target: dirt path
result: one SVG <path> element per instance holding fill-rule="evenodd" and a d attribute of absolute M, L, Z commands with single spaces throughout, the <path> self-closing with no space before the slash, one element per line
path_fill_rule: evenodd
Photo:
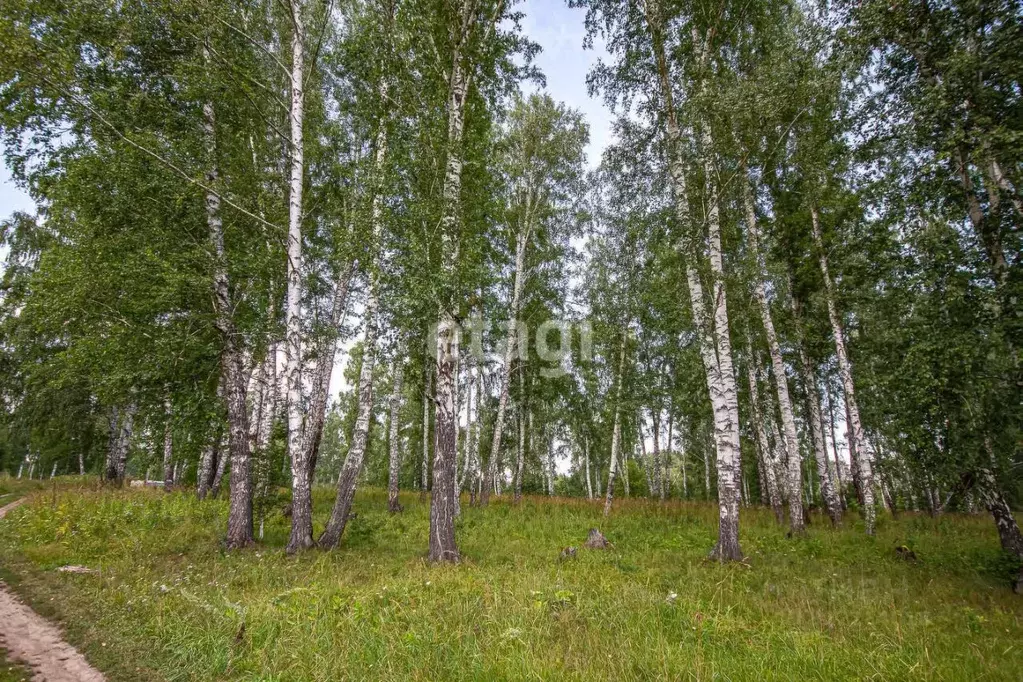
<path fill-rule="evenodd" d="M 106 682 L 103 674 L 93 668 L 79 652 L 63 640 L 60 630 L 23 604 L 4 584 L 0 581 L 0 646 L 7 650 L 9 657 L 28 665 L 33 672 L 32 682 Z M 0 508 L 0 520 L 10 511 L 24 502 L 24 498 Z"/>

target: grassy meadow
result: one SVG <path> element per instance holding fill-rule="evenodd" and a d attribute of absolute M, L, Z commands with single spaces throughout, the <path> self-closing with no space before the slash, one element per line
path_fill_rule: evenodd
<path fill-rule="evenodd" d="M 499 498 L 485 511 L 464 506 L 457 533 L 464 560 L 460 566 L 431 566 L 425 562 L 429 501 L 403 494 L 404 514 L 388 515 L 385 490 L 362 490 L 340 550 L 284 556 L 289 521 L 278 514 L 267 519 L 264 543 L 250 550 L 226 554 L 220 545 L 227 511 L 226 499 L 199 503 L 192 493 L 154 490 L 101 490 L 90 483 L 44 487 L 0 524 L 0 576 L 41 613 L 63 623 L 73 643 L 112 680 L 704 680 L 1019 680 L 1023 674 L 1023 600 L 1007 587 L 1012 566 L 1002 555 L 989 517 L 902 515 L 898 521 L 883 516 L 876 538 L 867 538 L 854 518 L 835 531 L 816 516 L 806 538 L 789 539 L 766 509 L 743 509 L 742 544 L 748 563 L 722 566 L 704 560 L 715 538 L 716 508 L 711 504 L 621 500 L 610 518 L 601 519 L 600 505 L 581 500 L 529 498 L 518 508 Z M 558 559 L 564 546 L 581 546 L 589 528 L 599 526 L 614 544 L 612 551 L 579 550 L 576 558 Z M 333 500 L 333 490 L 316 490 L 316 526 L 321 529 Z M 98 571 L 87 575 L 57 573 L 57 566 L 79 564 Z M 893 549 L 904 544 L 915 550 L 917 561 L 902 560 Z"/>
<path fill-rule="evenodd" d="M 0 648 L 0 682 L 28 682 L 31 678 L 31 674 L 28 669 L 14 662 L 8 660 L 4 651 Z"/>

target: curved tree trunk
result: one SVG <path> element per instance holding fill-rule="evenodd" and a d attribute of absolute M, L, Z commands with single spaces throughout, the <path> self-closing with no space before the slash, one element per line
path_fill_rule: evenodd
<path fill-rule="evenodd" d="M 874 485 L 871 459 L 866 450 L 864 434 L 855 395 L 851 366 L 846 349 L 843 328 L 836 306 L 833 286 L 828 267 L 827 255 L 824 249 L 817 209 L 811 204 L 812 234 L 818 254 L 820 267 L 825 287 L 825 293 L 829 318 L 832 328 L 840 373 L 844 389 L 849 423 L 848 430 L 850 455 L 854 463 L 854 474 L 858 479 L 862 497 L 863 512 L 866 534 L 874 535 L 876 513 L 874 506 Z"/>
<path fill-rule="evenodd" d="M 312 382 L 312 388 L 309 407 L 305 421 L 303 446 L 305 450 L 306 472 L 310 487 L 314 482 L 314 478 L 326 415 L 331 375 L 336 359 L 339 336 L 345 324 L 349 303 L 351 285 L 359 265 L 353 261 L 340 269 L 335 286 L 330 317 L 331 337 L 320 350 L 318 362 Z"/>
<path fill-rule="evenodd" d="M 521 232 L 517 239 L 515 269 L 508 332 L 508 337 L 501 377 L 501 385 L 490 458 L 488 463 L 487 474 L 482 500 L 484 507 L 489 501 L 489 492 L 497 472 L 496 468 L 502 442 L 505 416 L 509 399 L 512 364 L 517 351 L 518 337 L 518 318 L 524 279 L 523 269 L 525 252 L 528 235 Z"/>
<path fill-rule="evenodd" d="M 358 478 L 361 473 L 367 447 L 373 407 L 373 376 L 377 351 L 377 319 L 379 278 L 375 257 L 370 264 L 369 290 L 365 313 L 366 327 L 358 390 L 358 412 L 351 445 L 338 480 L 338 490 L 331 516 L 325 529 L 318 542 L 322 548 L 333 548 L 338 544 L 346 526 L 354 499 Z M 373 249 L 379 248 L 382 233 L 383 211 L 382 182 L 387 152 L 387 136 L 386 121 L 382 121 L 377 134 L 375 168 L 377 186 L 372 201 Z M 386 101 L 388 88 L 385 81 L 381 86 L 381 101 Z"/>
<path fill-rule="evenodd" d="M 799 534 L 805 532 L 801 497 L 802 481 L 798 439 L 785 366 L 766 291 L 765 280 L 767 276 L 766 265 L 760 249 L 760 238 L 755 205 L 755 198 L 751 179 L 743 179 L 743 200 L 748 233 L 748 244 L 755 267 L 753 287 L 766 337 L 781 416 L 787 460 L 786 490 L 789 508 L 790 527 L 793 533 Z"/>
<path fill-rule="evenodd" d="M 1009 505 L 1001 493 L 994 476 L 990 469 L 984 469 L 979 472 L 979 488 L 982 500 L 994 519 L 1002 549 L 1016 559 L 1023 561 L 1023 535 Z M 1015 580 L 1014 589 L 1016 593 L 1023 593 L 1023 567 Z"/>
<path fill-rule="evenodd" d="M 358 411 L 350 448 L 339 476 L 337 493 L 331 516 L 323 533 L 317 542 L 321 548 L 328 549 L 335 547 L 339 542 L 348 521 L 355 494 L 359 474 L 361 473 L 366 451 L 372 417 L 373 395 L 373 375 L 376 351 L 376 315 L 378 303 L 375 288 L 371 285 L 365 313 L 366 317 L 366 328 L 362 364 L 359 375 L 358 392 Z"/>

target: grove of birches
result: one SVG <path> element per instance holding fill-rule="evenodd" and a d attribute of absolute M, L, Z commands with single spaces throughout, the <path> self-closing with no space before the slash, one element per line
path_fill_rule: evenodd
<path fill-rule="evenodd" d="M 615 114 L 611 142 L 600 158 L 587 159 L 588 121 L 547 90 L 514 0 L 5 0 L 0 15 L 0 128 L 7 165 L 39 209 L 3 223 L 4 263 L 0 310 L 1 464 L 11 476 L 94 475 L 112 486 L 140 478 L 230 501 L 223 538 L 228 551 L 260 543 L 265 519 L 287 505 L 290 554 L 343 546 L 359 486 L 388 486 L 390 512 L 402 513 L 397 491 L 418 490 L 431 509 L 423 550 L 431 562 L 460 562 L 457 526 L 463 507 L 531 495 L 590 497 L 610 515 L 623 496 L 717 501 L 719 537 L 707 556 L 722 562 L 743 561 L 740 533 L 746 508 L 765 504 L 796 540 L 812 519 L 872 534 L 884 517 L 907 511 L 988 514 L 1008 555 L 1023 561 L 1023 537 L 1011 510 L 1023 497 L 1021 422 L 1023 321 L 1023 10 L 1012 0 L 568 0 L 586 21 L 587 45 L 607 51 L 586 78 L 590 93 Z M 328 522 L 314 525 L 313 486 L 337 490 Z"/>

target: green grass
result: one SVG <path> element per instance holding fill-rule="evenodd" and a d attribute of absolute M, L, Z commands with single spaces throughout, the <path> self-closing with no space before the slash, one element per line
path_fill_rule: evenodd
<path fill-rule="evenodd" d="M 40 481 L 30 481 L 26 478 L 18 479 L 0 473 L 0 507 L 7 505 L 27 493 L 41 489 L 44 484 Z M 27 682 L 31 677 L 30 671 L 18 663 L 11 661 L 7 658 L 7 652 L 0 647 L 0 682 Z"/>
<path fill-rule="evenodd" d="M 7 659 L 5 650 L 0 649 L 0 682 L 28 682 L 31 677 L 31 673 L 24 667 Z"/>
<path fill-rule="evenodd" d="M 388 516 L 383 491 L 362 491 L 341 549 L 286 558 L 287 519 L 269 518 L 262 546 L 229 555 L 221 547 L 226 501 L 199 503 L 188 492 L 75 490 L 46 490 L 0 525 L 0 574 L 40 611 L 63 622 L 72 641 L 113 680 L 447 680 L 558 679 L 597 680 L 670 679 L 773 680 L 1018 680 L 1023 670 L 1023 600 L 1007 588 L 1011 566 L 1001 554 L 991 520 L 983 516 L 882 518 L 876 539 L 865 537 L 858 522 L 836 532 L 816 516 L 807 538 L 789 540 L 764 509 L 743 510 L 742 544 L 749 564 L 721 566 L 704 560 L 716 537 L 715 509 L 712 505 L 623 501 L 609 520 L 601 520 L 599 505 L 577 500 L 528 499 L 519 509 L 500 499 L 487 510 L 464 508 L 457 535 L 466 561 L 460 566 L 429 566 L 425 561 L 429 509 L 415 494 L 403 496 L 404 514 Z M 558 561 L 562 547 L 581 544 L 592 526 L 600 526 L 616 547 L 612 552 L 580 550 L 576 560 Z M 316 490 L 316 523 L 321 528 L 332 502 L 331 490 Z M 52 569 L 73 562 L 101 570 L 99 575 L 56 574 Z M 920 560 L 909 564 L 894 553 L 896 544 L 912 546 Z"/>
<path fill-rule="evenodd" d="M 36 491 L 44 488 L 47 482 L 39 480 L 30 480 L 26 478 L 18 479 L 5 474 L 0 474 L 0 508 L 14 501 L 26 493 Z"/>

